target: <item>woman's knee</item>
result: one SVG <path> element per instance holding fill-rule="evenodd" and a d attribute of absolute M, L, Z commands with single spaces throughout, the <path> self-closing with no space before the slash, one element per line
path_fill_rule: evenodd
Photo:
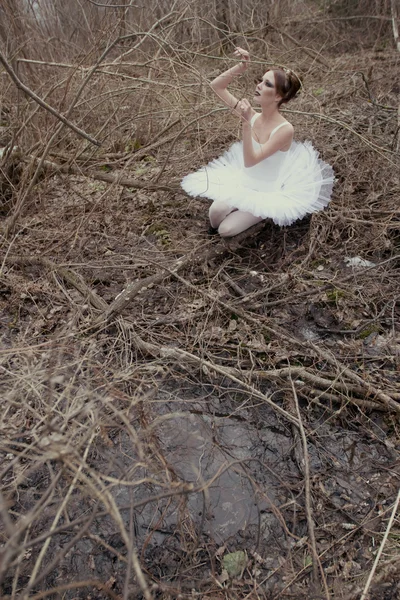
<path fill-rule="evenodd" d="M 234 225 L 228 222 L 222 221 L 223 222 L 219 225 L 218 232 L 221 237 L 232 237 L 236 235 L 237 235 L 237 226 Z"/>
<path fill-rule="evenodd" d="M 218 227 L 222 220 L 230 213 L 232 209 L 225 203 L 221 201 L 214 201 L 211 205 L 209 211 L 209 218 L 211 223 L 213 227 Z"/>
<path fill-rule="evenodd" d="M 220 216 L 224 215 L 225 216 L 230 213 L 232 209 L 224 202 L 220 201 L 214 201 L 211 205 L 209 211 L 209 215 L 212 216 Z"/>
<path fill-rule="evenodd" d="M 250 213 L 238 211 L 231 214 L 225 219 L 221 223 L 218 230 L 219 234 L 223 237 L 232 237 L 241 233 L 254 225 L 259 222 L 263 220 L 262 217 L 256 217 Z"/>

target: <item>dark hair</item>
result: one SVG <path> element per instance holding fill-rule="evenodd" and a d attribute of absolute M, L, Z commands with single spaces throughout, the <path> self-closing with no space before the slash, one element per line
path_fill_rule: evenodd
<path fill-rule="evenodd" d="M 280 68 L 271 69 L 274 75 L 275 81 L 275 86 L 277 93 L 282 97 L 278 104 L 278 107 L 294 98 L 301 87 L 301 81 L 297 75 L 293 71 L 289 70 L 285 70 Z"/>

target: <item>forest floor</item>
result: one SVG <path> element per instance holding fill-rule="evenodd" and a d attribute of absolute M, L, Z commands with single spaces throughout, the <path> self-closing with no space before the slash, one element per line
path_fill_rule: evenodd
<path fill-rule="evenodd" d="M 311 138 L 338 177 L 329 209 L 284 229 L 265 221 L 237 239 L 226 241 L 207 235 L 207 200 L 188 198 L 177 184 L 183 175 L 219 154 L 238 135 L 233 115 L 228 127 L 217 126 L 209 136 L 208 123 L 156 148 L 107 148 L 78 165 L 83 174 L 64 168 L 61 149 L 47 157 L 61 168 L 50 168 L 37 184 L 9 239 L 0 272 L 0 358 L 2 407 L 0 453 L 2 515 L 7 533 L 2 542 L 2 598 L 196 598 L 207 599 L 360 598 L 378 553 L 383 551 L 368 590 L 370 600 L 400 598 L 400 521 L 395 516 L 399 490 L 400 336 L 399 274 L 400 264 L 399 156 L 396 147 L 399 53 L 388 51 L 336 57 L 325 80 L 310 72 L 307 92 L 284 114 L 295 123 L 298 139 Z M 143 190 L 118 182 L 118 176 L 142 182 Z M 1 218 L 6 220 L 14 208 L 7 205 Z"/>

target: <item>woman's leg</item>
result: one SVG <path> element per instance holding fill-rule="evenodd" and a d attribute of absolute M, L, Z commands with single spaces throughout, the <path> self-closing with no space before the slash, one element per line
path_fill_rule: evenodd
<path fill-rule="evenodd" d="M 241 211 L 238 210 L 227 215 L 225 219 L 220 223 L 218 230 L 219 234 L 223 237 L 232 237 L 244 231 L 250 227 L 263 220 L 263 217 L 257 217 L 250 213 Z"/>
<path fill-rule="evenodd" d="M 209 211 L 209 217 L 210 223 L 213 228 L 218 228 L 221 223 L 234 209 L 225 203 L 221 201 L 214 201 L 211 205 Z"/>

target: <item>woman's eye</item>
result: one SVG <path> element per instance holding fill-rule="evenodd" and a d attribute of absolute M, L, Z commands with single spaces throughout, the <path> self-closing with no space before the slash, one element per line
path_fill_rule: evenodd
<path fill-rule="evenodd" d="M 257 84 L 261 83 L 262 79 L 261 77 L 257 77 L 254 79 L 254 83 Z"/>

